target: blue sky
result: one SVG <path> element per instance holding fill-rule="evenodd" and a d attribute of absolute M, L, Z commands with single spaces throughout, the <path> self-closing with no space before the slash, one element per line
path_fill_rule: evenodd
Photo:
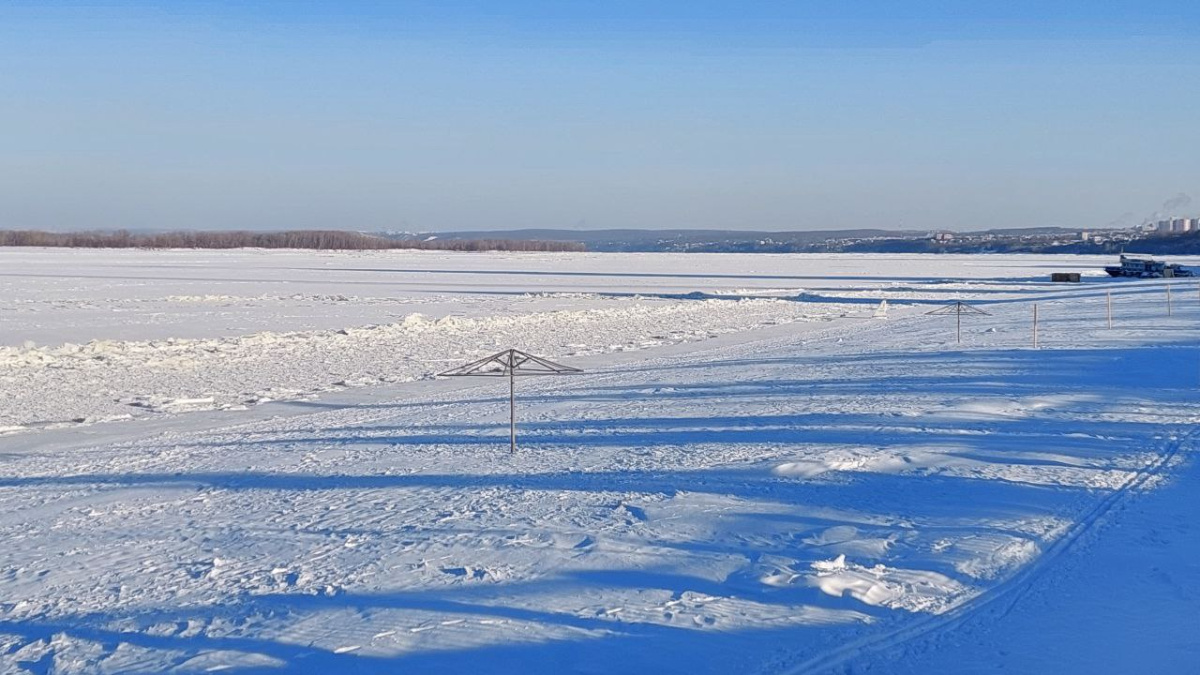
<path fill-rule="evenodd" d="M 1200 198 L 1200 3 L 904 2 L 390 2 L 9 2 L 0 11 L 0 228 L 331 228 L 432 230 L 530 227 L 796 229 L 881 227 L 974 229 L 1055 225 L 1084 228 L 1139 222 L 1181 192 Z"/>

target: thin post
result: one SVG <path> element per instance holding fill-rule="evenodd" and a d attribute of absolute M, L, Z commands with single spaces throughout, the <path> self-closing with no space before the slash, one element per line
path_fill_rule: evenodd
<path fill-rule="evenodd" d="M 510 394 L 510 453 L 515 453 L 516 449 L 515 414 L 515 368 L 510 367 L 509 372 Z M 513 359 L 511 352 L 510 359 Z"/>
<path fill-rule="evenodd" d="M 1034 302 L 1033 307 L 1033 348 L 1038 350 L 1038 304 Z"/>
<path fill-rule="evenodd" d="M 1107 325 L 1108 329 L 1112 329 L 1112 295 L 1111 291 L 1107 291 Z"/>
<path fill-rule="evenodd" d="M 956 339 L 957 343 L 961 344 L 961 319 L 962 311 L 961 313 L 961 306 L 956 314 Z"/>
<path fill-rule="evenodd" d="M 1172 316 L 1172 307 L 1171 286 L 1169 282 L 1166 285 L 1166 290 L 1167 304 L 1168 316 Z"/>

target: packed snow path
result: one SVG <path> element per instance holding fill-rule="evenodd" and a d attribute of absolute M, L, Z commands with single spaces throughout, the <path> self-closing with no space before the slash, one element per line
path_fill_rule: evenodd
<path fill-rule="evenodd" d="M 880 669 L 971 640 L 1004 645 L 1022 635 L 1019 625 L 988 634 L 989 617 L 1058 611 L 1047 601 L 1065 570 L 1085 570 L 1115 521 L 1165 490 L 1195 489 L 1193 426 L 1200 416 L 1200 351 L 1195 348 L 1200 305 L 1182 305 L 1168 318 L 1158 302 L 1160 283 L 1123 285 L 1119 326 L 1105 329 L 1103 292 L 1042 290 L 984 305 L 994 314 L 964 325 L 964 345 L 954 345 L 952 320 L 902 312 L 887 321 L 853 317 L 803 331 L 782 325 L 620 358 L 592 355 L 574 360 L 588 375 L 520 381 L 520 451 L 507 450 L 507 392 L 490 382 L 416 382 L 242 412 L 211 413 L 14 434 L 0 441 L 0 672 L 169 672 L 804 673 Z M 1086 660 L 1073 659 L 1069 631 L 1054 654 L 1042 654 L 1056 672 L 1093 672 Z M 1187 577 L 1180 596 L 1157 596 L 1157 613 L 1192 620 Z M 1031 299 L 1043 303 L 1043 350 L 1028 349 Z M 1172 552 L 1197 552 L 1194 529 L 1163 528 Z M 925 672 L 987 672 L 994 660 L 937 664 Z M 1097 555 L 1098 564 L 1128 565 L 1120 556 Z M 1178 660 L 1164 660 L 1154 672 L 1177 672 Z"/>

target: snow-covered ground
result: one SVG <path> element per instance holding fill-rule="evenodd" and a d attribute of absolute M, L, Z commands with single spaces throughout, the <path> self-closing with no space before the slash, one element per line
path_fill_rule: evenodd
<path fill-rule="evenodd" d="M 1063 262 L 1029 257 L 1016 269 L 1010 259 L 862 256 L 465 254 L 414 252 L 325 253 L 281 251 L 122 251 L 0 249 L 0 386 L 0 406 L 0 430 L 51 427 L 125 419 L 151 412 L 242 408 L 271 400 L 294 399 L 350 387 L 419 379 L 458 361 L 513 346 L 556 357 L 641 350 L 662 345 L 700 341 L 770 325 L 819 323 L 846 316 L 866 316 L 883 297 L 894 303 L 952 298 L 987 284 L 989 293 L 1012 294 L 1042 280 Z M 1066 267 L 1095 273 L 1100 261 L 1072 258 Z"/>
<path fill-rule="evenodd" d="M 1015 256 L 843 256 L 76 251 L 0 250 L 0 542 L 0 672 L 788 673 L 1195 672 L 1200 642 L 1191 626 L 1198 606 L 1200 532 L 1191 517 L 1200 480 L 1192 455 L 1200 404 L 1200 290 L 1194 280 L 1111 282 L 1098 276 L 1102 258 Z M 519 380 L 520 450 L 508 453 L 506 388 L 493 380 L 435 380 L 432 373 L 512 345 L 586 369 L 583 375 Z M 962 344 L 955 343 L 955 319 L 923 313 L 958 299 L 991 313 L 964 317 Z M 1047 284 L 1050 271 L 1083 271 L 1084 284 Z M 1031 349 L 1033 302 L 1038 303 L 1041 349 Z M 881 299 L 889 302 L 888 319 L 873 318 Z"/>

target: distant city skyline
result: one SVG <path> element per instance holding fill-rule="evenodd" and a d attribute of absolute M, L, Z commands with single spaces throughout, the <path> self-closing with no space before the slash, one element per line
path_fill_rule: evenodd
<path fill-rule="evenodd" d="M 969 230 L 1057 226 L 1085 230 L 1195 215 L 1190 195 L 1200 194 L 1200 94 L 1193 85 L 1200 80 L 1200 5 L 1182 2 L 829 3 L 737 2 L 482 2 L 38 2 L 15 0 L 0 7 L 0 229 L 341 229 L 410 231 L 647 228 L 781 231 L 850 229 Z"/>

